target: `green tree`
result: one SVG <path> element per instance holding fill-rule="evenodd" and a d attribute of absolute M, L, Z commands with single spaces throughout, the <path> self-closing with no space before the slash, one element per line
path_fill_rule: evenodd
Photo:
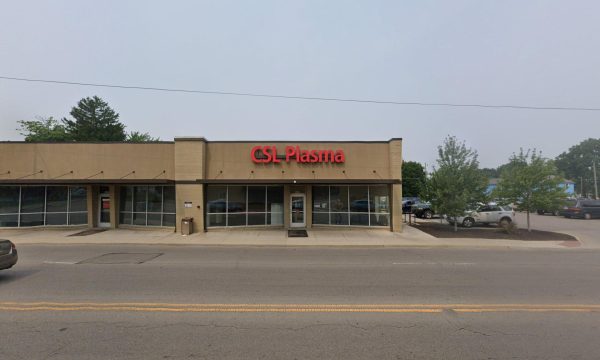
<path fill-rule="evenodd" d="M 68 133 L 74 141 L 126 141 L 125 127 L 119 120 L 119 114 L 114 111 L 106 102 L 97 96 L 83 98 L 78 102 L 77 106 L 73 107 L 70 113 L 74 120 L 63 118 L 62 120 Z"/>
<path fill-rule="evenodd" d="M 480 170 L 482 171 L 482 172 L 488 179 L 496 178 L 500 175 L 498 175 L 498 170 L 495 168 L 484 168 Z"/>
<path fill-rule="evenodd" d="M 556 166 L 561 173 L 567 178 L 576 182 L 576 191 L 584 196 L 584 192 L 591 193 L 594 187 L 592 170 L 591 168 L 594 161 L 598 170 L 600 162 L 600 139 L 589 138 L 576 145 L 571 147 L 568 151 L 562 153 L 555 160 Z"/>
<path fill-rule="evenodd" d="M 403 196 L 408 197 L 417 197 L 422 196 L 424 188 L 426 181 L 426 173 L 424 167 L 420 163 L 412 161 L 406 161 L 402 163 L 402 190 Z"/>
<path fill-rule="evenodd" d="M 127 138 L 126 141 L 131 142 L 147 142 L 160 141 L 160 138 L 156 138 L 152 137 L 149 133 L 142 133 L 138 131 L 134 131 L 127 134 Z"/>
<path fill-rule="evenodd" d="M 478 202 L 485 201 L 485 192 L 488 180 L 479 168 L 478 156 L 476 151 L 466 147 L 465 142 L 459 142 L 455 137 L 451 136 L 446 138 L 443 145 L 438 147 L 438 153 L 437 166 L 434 170 L 427 186 L 428 197 L 438 213 L 446 215 L 451 218 L 462 216 L 467 208 L 474 206 Z M 457 222 L 455 221 L 454 226 L 457 232 Z"/>
<path fill-rule="evenodd" d="M 497 198 L 502 202 L 516 204 L 518 209 L 526 211 L 527 215 L 527 225 L 528 231 L 531 231 L 530 220 L 530 213 L 538 209 L 558 207 L 566 199 L 566 192 L 560 185 L 564 181 L 561 177 L 557 176 L 558 171 L 553 161 L 543 158 L 540 152 L 528 150 L 526 153 L 521 149 L 519 154 L 513 154 L 507 166 L 503 169 L 497 186 L 492 195 Z"/>
<path fill-rule="evenodd" d="M 62 123 L 52 117 L 45 118 L 41 117 L 36 117 L 37 120 L 24 121 L 26 120 L 18 121 L 20 134 L 25 137 L 25 141 L 30 142 L 58 142 L 70 140 L 70 137 Z"/>

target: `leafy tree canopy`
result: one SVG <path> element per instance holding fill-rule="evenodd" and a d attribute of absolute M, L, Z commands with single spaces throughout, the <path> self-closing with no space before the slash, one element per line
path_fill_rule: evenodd
<path fill-rule="evenodd" d="M 25 136 L 25 141 L 32 142 L 84 141 L 125 141 L 138 142 L 157 141 L 159 138 L 154 138 L 147 133 L 136 131 L 125 133 L 125 125 L 119 121 L 119 114 L 112 109 L 106 102 L 97 96 L 82 98 L 70 111 L 71 119 L 64 118 L 58 121 L 53 118 L 43 118 L 39 117 L 30 121 L 19 121 L 21 135 Z"/>
<path fill-rule="evenodd" d="M 27 121 L 22 120 L 18 121 L 20 134 L 24 136 L 26 142 L 59 142 L 71 140 L 69 135 L 66 131 L 64 125 L 52 117 L 46 118 L 36 117 L 37 120 Z"/>
<path fill-rule="evenodd" d="M 530 222 L 530 212 L 540 209 L 549 209 L 557 207 L 566 199 L 566 192 L 560 185 L 565 181 L 558 175 L 558 171 L 553 161 L 543 158 L 540 152 L 535 150 L 524 152 L 522 148 L 518 154 L 513 154 L 508 164 L 502 171 L 499 183 L 491 196 L 502 200 L 500 202 L 516 204 L 519 209 L 527 212 L 527 226 L 529 231 L 531 231 Z"/>
<path fill-rule="evenodd" d="M 564 152 L 557 157 L 555 162 L 558 169 L 565 177 L 576 182 L 577 188 L 577 192 L 583 194 L 584 191 L 593 189 L 593 176 L 591 167 L 595 160 L 597 169 L 600 163 L 600 139 L 589 138 L 570 148 L 568 151 Z M 582 190 L 582 185 L 581 180 L 583 180 L 584 187 Z"/>
<path fill-rule="evenodd" d="M 160 138 L 156 138 L 152 137 L 149 133 L 143 133 L 136 131 L 134 131 L 127 134 L 127 141 L 130 142 L 147 142 L 160 141 Z"/>
<path fill-rule="evenodd" d="M 434 171 L 427 186 L 427 194 L 438 213 L 453 217 L 462 216 L 467 209 L 479 202 L 485 201 L 485 192 L 487 185 L 487 178 L 479 168 L 478 156 L 476 151 L 466 147 L 465 142 L 459 142 L 456 137 L 447 137 L 443 145 L 438 147 L 438 154 L 437 167 Z M 457 230 L 455 221 L 455 231 Z"/>
<path fill-rule="evenodd" d="M 406 161 L 402 163 L 402 190 L 403 196 L 408 197 L 415 197 L 422 196 L 424 185 L 426 181 L 426 175 L 424 167 L 420 163 L 412 161 Z"/>

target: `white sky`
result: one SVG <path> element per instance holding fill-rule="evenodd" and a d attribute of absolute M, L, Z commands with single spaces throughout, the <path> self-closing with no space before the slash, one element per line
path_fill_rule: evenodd
<path fill-rule="evenodd" d="M 404 101 L 472 103 L 578 107 L 599 107 L 600 55 L 597 38 L 600 33 L 600 1 L 186 1 L 40 1 L 8 1 L 0 3 L 0 76 L 7 76 L 173 88 Z M 118 111 L 129 130 L 147 131 L 165 141 L 181 135 L 205 136 L 209 140 L 255 139 L 262 140 L 386 140 L 392 137 L 404 137 L 404 158 L 432 164 L 436 157 L 436 147 L 447 134 L 455 135 L 479 151 L 482 166 L 498 166 L 520 147 L 540 149 L 551 158 L 587 137 L 600 137 L 600 112 L 586 112 L 472 109 L 319 102 L 139 91 L 25 83 L 0 80 L 0 140 L 21 140 L 15 122 L 39 116 L 64 117 L 81 97 L 99 95 Z"/>

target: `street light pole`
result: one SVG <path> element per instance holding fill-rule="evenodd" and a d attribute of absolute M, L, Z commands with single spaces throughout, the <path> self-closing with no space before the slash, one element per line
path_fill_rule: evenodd
<path fill-rule="evenodd" d="M 595 161 L 594 159 L 593 166 L 594 183 L 595 195 L 595 199 L 598 199 L 598 190 L 597 181 L 596 168 Z"/>

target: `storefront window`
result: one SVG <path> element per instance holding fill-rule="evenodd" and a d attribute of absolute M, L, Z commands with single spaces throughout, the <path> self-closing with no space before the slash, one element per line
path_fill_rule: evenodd
<path fill-rule="evenodd" d="M 283 186 L 215 185 L 208 185 L 206 189 L 207 208 L 206 221 L 207 227 L 215 227 L 283 225 Z"/>
<path fill-rule="evenodd" d="M 334 185 L 330 186 L 313 186 L 312 190 L 313 194 L 313 224 L 318 225 L 385 226 L 389 226 L 389 188 L 385 185 Z"/>
<path fill-rule="evenodd" d="M 0 227 L 22 227 L 31 226 L 74 225 L 87 224 L 87 192 L 85 187 L 55 186 L 0 186 Z"/>
<path fill-rule="evenodd" d="M 175 226 L 175 187 L 158 185 L 154 186 L 141 185 L 139 186 L 121 186 L 120 190 L 119 223 L 127 225 L 152 226 Z"/>

